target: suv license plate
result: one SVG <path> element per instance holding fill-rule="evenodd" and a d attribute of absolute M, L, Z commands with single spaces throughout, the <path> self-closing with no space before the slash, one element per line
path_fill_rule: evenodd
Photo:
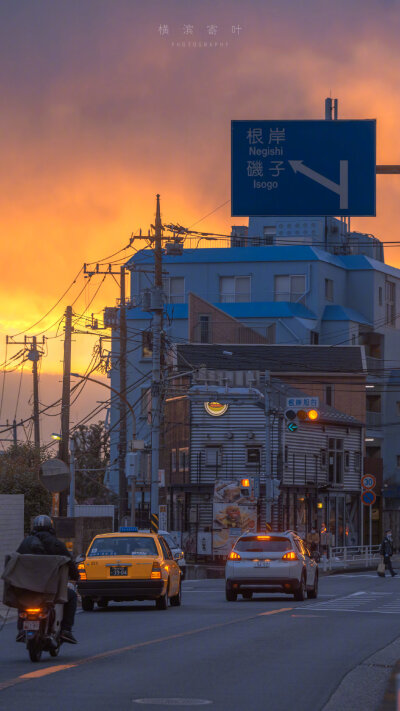
<path fill-rule="evenodd" d="M 38 621 L 24 621 L 23 626 L 23 630 L 31 631 L 34 630 L 39 630 L 40 624 L 40 622 Z"/>
<path fill-rule="evenodd" d="M 117 567 L 113 566 L 111 567 L 110 568 L 110 576 L 127 576 L 128 572 L 127 567 Z"/>
<path fill-rule="evenodd" d="M 257 561 L 254 567 L 261 568 L 265 568 L 269 567 L 270 564 L 269 561 Z"/>

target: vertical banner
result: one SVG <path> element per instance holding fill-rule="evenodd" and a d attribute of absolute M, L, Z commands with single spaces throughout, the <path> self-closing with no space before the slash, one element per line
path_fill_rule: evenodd
<path fill-rule="evenodd" d="M 227 555 L 232 548 L 234 541 L 243 533 L 247 531 L 252 532 L 256 532 L 257 522 L 257 500 L 254 495 L 254 487 L 251 487 L 251 496 L 243 496 L 241 491 L 240 480 L 221 481 L 216 482 L 214 489 L 213 510 L 213 553 L 216 555 Z"/>
<path fill-rule="evenodd" d="M 159 505 L 159 529 L 165 531 L 169 530 L 168 529 L 168 509 L 167 505 Z"/>

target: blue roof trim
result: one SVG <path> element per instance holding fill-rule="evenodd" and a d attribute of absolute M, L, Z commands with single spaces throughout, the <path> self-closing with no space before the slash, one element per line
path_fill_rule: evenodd
<path fill-rule="evenodd" d="M 270 318 L 295 318 L 316 319 L 316 315 L 300 303 L 284 302 L 242 302 L 240 303 L 216 303 L 214 305 L 229 315 L 236 318 L 255 318 L 259 317 Z"/>
<path fill-rule="evenodd" d="M 360 271 L 365 270 L 382 272 L 400 279 L 400 269 L 363 255 L 334 255 L 319 248 L 305 245 L 295 245 L 291 246 L 271 246 L 223 248 L 207 248 L 185 249 L 182 255 L 163 255 L 163 264 L 212 263 L 264 262 L 270 263 L 277 262 L 306 262 L 321 261 L 349 271 Z M 136 253 L 126 264 L 128 268 L 134 265 L 153 264 L 154 258 L 152 250 L 147 249 Z"/>
<path fill-rule="evenodd" d="M 324 310 L 322 317 L 322 321 L 352 321 L 363 324 L 368 325 L 373 325 L 364 316 L 355 310 L 350 308 L 344 307 L 340 305 L 327 305 Z"/>
<path fill-rule="evenodd" d="M 314 247 L 301 245 L 284 246 L 217 248 L 207 248 L 185 249 L 182 255 L 163 255 L 163 264 L 204 263 L 257 262 L 323 261 L 331 263 L 341 268 L 345 267 L 339 257 Z M 126 265 L 153 264 L 154 260 L 153 250 L 146 249 L 137 253 L 128 261 Z"/>
<path fill-rule="evenodd" d="M 188 303 L 181 303 L 179 304 L 169 304 L 165 305 L 164 309 L 164 313 L 170 318 L 177 319 L 188 319 Z M 150 320 L 152 317 L 152 313 L 142 311 L 140 307 L 129 309 L 127 311 L 127 318 L 135 320 Z"/>
<path fill-rule="evenodd" d="M 214 303 L 213 305 L 232 317 L 239 319 L 244 318 L 248 319 L 253 318 L 293 318 L 316 319 L 316 315 L 300 303 L 282 302 L 243 302 L 241 303 Z M 163 310 L 169 318 L 178 319 L 188 319 L 188 304 L 167 304 Z M 127 310 L 127 318 L 135 320 L 147 320 L 151 318 L 151 313 L 142 311 L 139 307 Z"/>

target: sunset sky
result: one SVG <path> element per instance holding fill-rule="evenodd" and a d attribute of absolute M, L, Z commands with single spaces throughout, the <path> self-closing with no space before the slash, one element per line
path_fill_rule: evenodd
<path fill-rule="evenodd" d="M 399 50 L 400 4 L 397 0 L 212 0 L 4 0 L 0 5 L 1 150 L 0 197 L 2 264 L 0 326 L 0 354 L 4 362 L 5 335 L 21 332 L 33 335 L 59 321 L 66 305 L 74 300 L 85 284 L 82 275 L 58 306 L 34 330 L 26 330 L 51 308 L 75 277 L 84 262 L 96 261 L 124 247 L 140 227 L 146 232 L 154 217 L 155 193 L 161 193 L 163 219 L 189 226 L 230 199 L 230 119 L 323 118 L 325 96 L 339 98 L 339 118 L 377 118 L 377 163 L 400 163 L 399 96 L 400 56 Z M 377 218 L 353 218 L 351 227 L 374 234 L 385 241 L 397 241 L 400 222 L 400 176 L 377 176 Z M 61 338 L 51 338 L 41 372 L 54 375 L 48 397 L 60 395 Z M 199 229 L 229 234 L 231 225 L 247 222 L 230 216 L 229 204 L 198 224 Z M 83 372 L 89 362 L 95 338 L 76 335 L 73 369 Z M 117 286 L 112 278 L 104 283 L 87 313 L 115 304 Z M 14 415 L 18 378 L 8 376 L 0 422 Z M 84 312 L 101 281 L 96 276 L 73 306 L 77 314 Z M 400 248 L 386 248 L 386 261 L 400 267 Z M 217 42 L 219 47 L 176 46 L 184 41 Z M 18 416 L 29 414 L 28 397 L 21 395 Z M 87 409 L 99 398 L 95 387 L 87 401 Z M 185 35 L 185 26 L 192 26 L 192 35 Z M 48 329 L 46 336 L 57 336 L 55 329 Z M 8 349 L 8 357 L 19 349 L 15 346 Z"/>

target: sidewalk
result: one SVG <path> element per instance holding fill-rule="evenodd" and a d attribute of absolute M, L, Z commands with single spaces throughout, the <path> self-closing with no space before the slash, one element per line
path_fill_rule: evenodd
<path fill-rule="evenodd" d="M 395 675 L 400 669 L 399 659 L 400 655 L 400 637 L 366 659 L 347 674 L 330 698 L 327 704 L 323 707 L 322 711 L 396 711 L 395 698 Z"/>
<path fill-rule="evenodd" d="M 225 566 L 200 563 L 198 564 L 187 564 L 186 569 L 186 580 L 207 579 L 219 579 L 224 577 Z M 321 576 L 355 572 L 376 570 L 378 565 L 378 559 L 374 559 L 368 567 L 364 564 L 359 564 L 355 561 L 347 561 L 346 567 L 338 560 L 332 570 L 323 570 L 322 562 L 319 563 L 319 573 Z M 400 555 L 398 554 L 392 557 L 393 568 L 400 572 Z"/>

